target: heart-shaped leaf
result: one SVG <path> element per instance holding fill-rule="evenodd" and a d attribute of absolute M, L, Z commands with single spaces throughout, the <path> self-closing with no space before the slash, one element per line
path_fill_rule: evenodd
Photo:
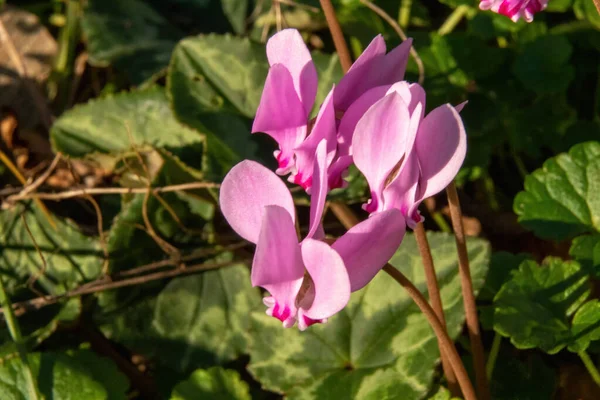
<path fill-rule="evenodd" d="M 177 278 L 168 283 L 158 296 L 122 310 L 120 314 L 109 316 L 102 328 L 108 337 L 158 361 L 176 371 L 187 372 L 200 367 L 207 367 L 232 360 L 247 351 L 247 341 L 246 332 L 249 326 L 250 312 L 261 302 L 258 290 L 251 287 L 249 273 L 246 265 L 235 265 L 191 276 Z M 222 262 L 231 261 L 231 254 L 224 254 L 215 261 Z"/>
<path fill-rule="evenodd" d="M 527 228 L 533 230 L 537 236 L 550 239 L 561 240 L 586 232 L 592 232 L 600 230 L 600 165 L 600 142 L 587 142 L 573 147 L 568 154 L 561 154 L 546 161 L 544 166 L 526 177 L 525 182 L 525 189 L 516 196 L 514 202 L 514 210 L 519 216 L 520 223 Z"/>
<path fill-rule="evenodd" d="M 213 367 L 205 370 L 200 369 L 193 372 L 189 379 L 176 385 L 171 396 L 171 400 L 190 400 L 205 399 L 240 400 L 251 400 L 248 384 L 242 380 L 237 372 L 232 370 L 227 370 L 220 367 Z"/>
<path fill-rule="evenodd" d="M 503 336 L 509 337 L 514 346 L 520 349 L 539 348 L 547 353 L 554 354 L 572 342 L 570 319 L 590 294 L 590 288 L 586 271 L 576 261 L 564 261 L 560 259 L 549 257 L 545 261 L 543 266 L 539 266 L 535 261 L 527 260 L 522 263 L 509 281 L 504 284 L 494 300 L 494 329 Z"/>
<path fill-rule="evenodd" d="M 53 124 L 51 138 L 54 150 L 76 157 L 82 157 L 91 153 L 122 153 L 133 148 L 146 145 L 168 149 L 176 153 L 182 148 L 189 146 L 198 149 L 195 157 L 200 161 L 204 136 L 184 126 L 175 119 L 164 90 L 158 86 L 150 89 L 119 94 L 97 100 L 93 100 L 83 105 L 77 106 L 66 112 Z"/>
<path fill-rule="evenodd" d="M 12 292 L 29 278 L 31 282 L 40 285 L 50 294 L 60 294 L 75 287 L 79 283 L 94 279 L 100 275 L 103 261 L 101 246 L 97 239 L 84 235 L 74 223 L 54 215 L 50 217 L 56 226 L 50 224 L 48 215 L 41 212 L 38 206 L 32 202 L 18 204 L 0 213 L 0 269 L 11 279 L 3 278 L 9 291 Z"/>
<path fill-rule="evenodd" d="M 572 321 L 572 342 L 569 346 L 568 349 L 573 352 L 578 352 L 585 351 L 592 341 L 600 340 L 600 302 L 598 299 L 594 299 L 585 303 L 576 313 Z"/>
<path fill-rule="evenodd" d="M 265 315 L 263 308 L 252 315 L 253 342 L 251 347 L 249 371 L 266 389 L 284 393 L 290 398 L 304 398 L 401 399 L 405 400 L 420 399 L 428 390 L 439 355 L 435 336 L 425 319 L 406 293 L 395 281 L 384 273 L 380 273 L 363 289 L 352 294 L 350 304 L 325 324 L 312 326 L 303 332 L 293 329 L 284 329 L 279 321 Z M 450 334 L 453 338 L 459 333 L 464 317 L 454 238 L 450 235 L 439 233 L 428 233 L 435 262 Z M 424 292 L 426 285 L 418 249 L 413 235 L 408 234 L 391 262 Z M 477 290 L 483 283 L 489 257 L 489 245 L 482 239 L 470 239 L 468 243 L 474 286 Z"/>
<path fill-rule="evenodd" d="M 63 400 L 79 399 L 94 400 L 125 400 L 129 384 L 127 379 L 110 359 L 99 357 L 86 349 L 73 352 L 61 353 L 47 352 L 30 354 L 29 359 L 32 370 L 37 379 L 40 392 L 46 399 Z M 13 358 L 0 364 L 0 397 L 4 400 L 24 400 L 29 399 L 23 364 L 19 358 Z"/>

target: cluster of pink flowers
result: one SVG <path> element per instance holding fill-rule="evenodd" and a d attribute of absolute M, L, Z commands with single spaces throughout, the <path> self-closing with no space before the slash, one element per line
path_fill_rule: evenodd
<path fill-rule="evenodd" d="M 347 305 L 351 293 L 364 287 L 389 260 L 401 243 L 407 226 L 412 227 L 422 219 L 417 209 L 422 200 L 443 190 L 455 176 L 464 160 L 466 149 L 466 135 L 459 113 L 462 106 L 442 105 L 425 115 L 425 92 L 420 85 L 403 81 L 411 43 L 410 39 L 388 53 L 382 36 L 376 37 L 336 86 L 331 89 L 314 120 L 309 120 L 317 89 L 317 74 L 309 52 L 297 30 L 288 29 L 275 34 L 266 45 L 270 67 L 252 131 L 268 133 L 280 147 L 274 154 L 278 162 L 277 175 L 289 175 L 288 180 L 303 187 L 311 196 L 309 232 L 300 242 L 295 228 L 296 214 L 292 196 L 284 181 L 268 169 L 253 161 L 244 161 L 235 166 L 224 179 L 220 194 L 221 210 L 231 226 L 240 236 L 256 245 L 251 275 L 252 285 L 263 287 L 270 295 L 264 299 L 268 314 L 282 321 L 286 328 L 297 323 L 301 330 L 317 322 L 324 322 Z M 328 191 L 345 185 L 344 174 L 352 163 L 363 173 L 370 187 L 371 198 L 364 208 L 369 214 L 369 218 L 350 229 L 332 244 L 327 244 L 321 221 Z"/>

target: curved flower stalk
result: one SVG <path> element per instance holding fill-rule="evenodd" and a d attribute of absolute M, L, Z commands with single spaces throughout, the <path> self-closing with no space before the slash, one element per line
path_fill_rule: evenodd
<path fill-rule="evenodd" d="M 232 228 L 241 236 L 256 245 L 251 275 L 253 286 L 262 286 L 270 295 L 263 300 L 267 308 L 267 314 L 281 320 L 284 327 L 292 327 L 297 321 L 299 329 L 303 330 L 314 323 L 323 322 L 343 308 L 349 301 L 350 293 L 365 286 L 388 261 L 402 241 L 405 231 L 405 222 L 400 212 L 393 210 L 373 214 L 369 219 L 355 226 L 331 245 L 319 240 L 324 237 L 321 222 L 327 190 L 327 160 L 326 141 L 318 143 L 316 152 L 311 199 L 309 231 L 305 239 L 299 242 L 295 228 L 296 214 L 291 194 L 282 180 L 269 170 L 256 162 L 246 160 L 236 165 L 224 179 L 220 193 L 221 210 Z"/>
<path fill-rule="evenodd" d="M 489 10 L 509 17 L 513 22 L 517 22 L 521 18 L 525 19 L 528 22 L 532 22 L 535 13 L 542 11 L 546 8 L 549 0 L 481 0 L 479 7 L 482 10 Z"/>
<path fill-rule="evenodd" d="M 364 175 L 370 187 L 371 199 L 363 208 L 370 213 L 393 209 L 397 209 L 401 211 L 409 227 L 414 228 L 422 219 L 417 208 L 424 199 L 440 192 L 451 182 L 458 172 L 466 154 L 466 136 L 463 124 L 459 114 L 463 104 L 456 107 L 449 104 L 442 105 L 424 116 L 425 102 L 425 93 L 419 85 L 400 82 L 386 89 L 383 97 L 377 98 L 383 89 L 376 88 L 367 93 L 352 106 L 367 107 L 372 104 L 352 129 L 353 134 L 354 160 L 357 167 Z"/>
<path fill-rule="evenodd" d="M 267 56 L 270 66 L 251 133 L 262 132 L 266 133 L 278 143 L 279 147 L 274 154 L 278 162 L 277 174 L 284 175 L 290 173 L 290 181 L 300 185 L 309 192 L 312 186 L 312 163 L 317 144 L 325 139 L 327 143 L 327 164 L 329 188 L 333 189 L 345 185 L 342 177 L 352 160 L 348 144 L 337 139 L 337 121 L 335 116 L 346 112 L 354 101 L 371 88 L 396 82 L 403 79 L 412 41 L 408 40 L 386 54 L 386 46 L 383 37 L 379 35 L 373 40 L 340 81 L 330 92 L 322 105 L 313 126 L 309 118 L 316 98 L 318 79 L 316 69 L 309 52 L 299 32 L 294 29 L 285 29 L 271 37 L 267 44 Z"/>

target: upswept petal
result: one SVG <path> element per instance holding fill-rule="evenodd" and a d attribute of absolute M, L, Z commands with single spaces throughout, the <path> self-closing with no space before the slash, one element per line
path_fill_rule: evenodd
<path fill-rule="evenodd" d="M 305 316 L 313 320 L 318 320 L 330 317 L 342 309 L 348 303 L 350 296 L 350 283 L 347 271 L 343 261 L 339 254 L 326 243 L 312 239 L 307 239 L 302 242 L 301 249 L 302 257 L 304 264 L 314 286 L 314 298 L 311 305 L 307 308 L 303 305 L 298 315 L 299 319 Z"/>
<path fill-rule="evenodd" d="M 304 107 L 293 87 L 292 77 L 286 67 L 279 63 L 270 68 L 263 90 L 262 96 L 252 128 L 252 133 L 265 132 L 278 143 L 280 150 L 276 156 L 279 162 L 280 173 L 284 173 L 293 167 L 293 150 L 302 143 L 306 136 L 307 113 L 305 112 Z"/>
<path fill-rule="evenodd" d="M 267 43 L 266 50 L 269 63 L 272 67 L 276 64 L 282 64 L 288 69 L 292 77 L 294 87 L 304 107 L 306 117 L 311 111 L 316 97 L 318 80 L 317 73 L 310 52 L 306 46 L 299 32 L 295 29 L 284 29 L 271 37 Z"/>
<path fill-rule="evenodd" d="M 333 160 L 336 150 L 336 128 L 335 111 L 333 107 L 333 94 L 335 87 L 329 93 L 319 111 L 315 123 L 311 132 L 308 136 L 295 150 L 296 162 L 295 160 L 296 172 L 290 177 L 289 181 L 301 186 L 306 190 L 310 189 L 312 185 L 312 177 L 316 151 L 317 147 L 321 141 L 326 140 L 327 165 Z"/>
<path fill-rule="evenodd" d="M 370 76 L 374 66 L 379 64 L 378 61 L 384 58 L 386 51 L 386 46 L 382 35 L 377 35 L 353 64 L 340 81 L 334 98 L 335 110 L 346 111 L 351 104 L 366 91 L 375 85 L 372 84 Z"/>
<path fill-rule="evenodd" d="M 410 121 L 407 105 L 398 94 L 394 92 L 384 97 L 371 107 L 358 122 L 353 139 L 353 155 L 355 164 L 365 177 L 370 187 L 372 199 L 365 209 L 369 212 L 378 211 L 383 205 L 382 192 L 388 176 L 401 159 L 405 151 L 406 138 L 409 131 Z"/>
<path fill-rule="evenodd" d="M 405 219 L 408 226 L 414 229 L 416 223 L 422 221 L 417 209 L 422 198 L 418 197 L 419 181 L 419 165 L 416 153 L 412 152 L 403 162 L 402 169 L 398 174 L 383 191 L 384 209 L 396 209 L 400 211 Z"/>
<path fill-rule="evenodd" d="M 339 126 L 337 135 L 338 147 L 338 156 L 351 155 L 352 153 L 351 149 L 353 136 L 357 123 L 369 108 L 379 100 L 384 97 L 390 87 L 388 84 L 384 86 L 380 86 L 370 89 L 363 94 L 355 101 L 348 108 L 341 119 Z"/>
<path fill-rule="evenodd" d="M 461 111 L 462 113 L 463 108 L 468 104 L 468 100 L 463 102 L 458 104 L 459 105 L 454 106 L 455 110 L 460 113 Z"/>
<path fill-rule="evenodd" d="M 287 210 L 277 206 L 267 206 L 264 211 L 262 223 L 254 257 L 251 273 L 252 286 L 260 286 L 266 289 L 271 295 L 268 314 L 280 319 L 286 327 L 292 326 L 295 321 L 297 312 L 296 299 L 304 277 L 304 269 L 301 252 L 294 224 Z"/>
<path fill-rule="evenodd" d="M 360 289 L 366 285 L 389 260 L 398 248 L 405 234 L 405 221 L 399 210 L 392 209 L 373 214 L 368 218 L 350 229 L 332 245 L 333 249 L 339 253 L 346 266 L 352 292 Z"/>
<path fill-rule="evenodd" d="M 327 144 L 326 140 L 322 140 L 317 147 L 316 152 L 316 156 L 314 160 L 312 176 L 313 184 L 311 190 L 310 214 L 309 227 L 309 231 L 306 238 L 313 238 L 318 228 L 321 224 L 321 220 L 324 208 L 328 189 L 327 168 L 327 157 L 326 148 Z"/>
<path fill-rule="evenodd" d="M 376 80 L 371 84 L 374 86 L 390 84 L 403 80 L 408 60 L 409 54 L 412 44 L 412 38 L 409 38 L 402 43 L 387 54 L 386 54 L 384 58 L 378 61 L 376 68 L 377 73 L 372 76 Z"/>
<path fill-rule="evenodd" d="M 226 176 L 220 188 L 220 207 L 225 218 L 233 229 L 243 238 L 253 243 L 257 243 L 263 219 L 263 213 L 266 206 L 275 205 L 284 208 L 294 223 L 295 219 L 295 209 L 292 197 L 284 182 L 276 175 L 265 167 L 254 161 L 245 160 L 233 167 Z"/>
<path fill-rule="evenodd" d="M 449 103 L 432 110 L 424 119 L 420 125 L 415 144 L 421 170 L 420 189 L 422 199 L 435 195 L 444 189 L 454 178 L 458 172 L 465 158 L 466 152 L 466 135 L 463 123 L 458 112 Z"/>

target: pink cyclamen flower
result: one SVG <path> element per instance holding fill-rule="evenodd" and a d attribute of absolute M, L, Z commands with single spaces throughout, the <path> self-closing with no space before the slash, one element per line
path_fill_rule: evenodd
<path fill-rule="evenodd" d="M 252 133 L 261 132 L 267 133 L 278 143 L 279 147 L 274 154 L 278 162 L 277 173 L 281 175 L 291 174 L 289 181 L 300 185 L 309 192 L 312 185 L 312 162 L 317 145 L 323 139 L 327 140 L 327 164 L 329 185 L 330 189 L 343 186 L 342 175 L 352 161 L 348 143 L 336 143 L 337 125 L 336 115 L 346 112 L 350 105 L 366 91 L 373 87 L 393 83 L 403 79 L 411 43 L 409 39 L 387 54 L 384 39 L 380 34 L 373 40 L 340 81 L 338 85 L 332 89 L 320 108 L 315 122 L 311 130 L 310 114 L 316 98 L 318 81 L 316 69 L 310 53 L 298 31 L 294 29 L 285 29 L 271 37 L 267 44 L 267 56 L 270 66 L 252 129 Z"/>
<path fill-rule="evenodd" d="M 299 242 L 295 227 L 296 214 L 291 194 L 282 180 L 264 166 L 252 161 L 243 161 L 232 168 L 224 180 L 220 192 L 220 203 L 223 214 L 234 230 L 245 239 L 256 244 L 251 276 L 253 286 L 262 286 L 270 295 L 263 300 L 267 308 L 267 314 L 281 320 L 284 327 L 292 327 L 297 320 L 300 330 L 318 322 L 323 322 L 347 305 L 351 293 L 367 284 L 392 256 L 401 242 L 405 232 L 405 222 L 400 212 L 393 210 L 377 213 L 354 227 L 331 245 L 319 240 L 323 235 L 321 221 L 327 188 L 326 157 L 326 144 L 323 140 L 317 147 L 311 202 L 309 231 L 306 238 Z"/>
<path fill-rule="evenodd" d="M 419 85 L 400 82 L 387 89 L 382 97 L 374 102 L 375 96 L 370 97 L 369 92 L 364 95 L 367 99 L 357 100 L 358 106 L 363 102 L 372 105 L 355 125 L 353 141 L 354 151 L 354 161 L 357 167 L 364 175 L 370 187 L 371 199 L 364 207 L 368 212 L 380 212 L 384 210 L 399 209 L 412 229 L 422 219 L 417 208 L 424 199 L 436 194 L 445 188 L 457 174 L 464 160 L 466 153 L 466 134 L 459 113 L 464 104 L 454 107 L 449 104 L 442 105 L 424 116 L 425 102 L 425 93 Z"/>
<path fill-rule="evenodd" d="M 492 11 L 509 17 L 513 22 L 517 22 L 520 18 L 524 18 L 528 23 L 533 21 L 534 14 L 543 10 L 547 7 L 548 0 L 481 0 L 479 7 L 482 10 L 492 10 Z"/>

